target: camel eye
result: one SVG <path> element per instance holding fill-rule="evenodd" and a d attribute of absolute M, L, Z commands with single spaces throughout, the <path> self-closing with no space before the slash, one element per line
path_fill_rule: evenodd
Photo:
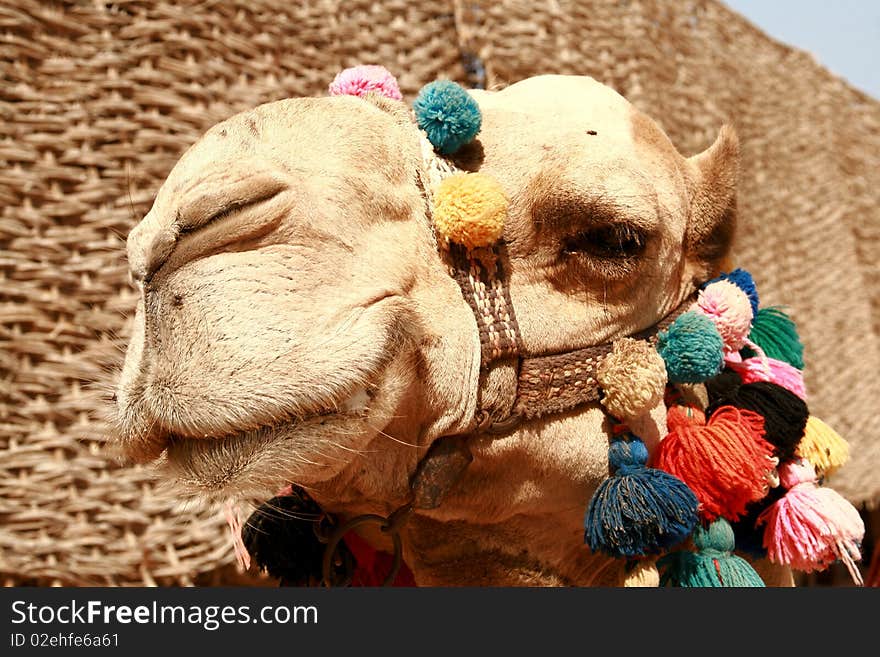
<path fill-rule="evenodd" d="M 622 223 L 599 225 L 580 232 L 575 235 L 564 240 L 563 245 L 563 254 L 568 255 L 576 255 L 583 254 L 601 260 L 616 260 L 623 259 L 627 260 L 636 258 L 644 252 L 647 240 L 645 234 L 631 225 Z"/>

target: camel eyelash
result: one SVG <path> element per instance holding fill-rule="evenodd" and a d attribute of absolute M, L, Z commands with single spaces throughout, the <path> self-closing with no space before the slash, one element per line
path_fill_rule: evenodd
<path fill-rule="evenodd" d="M 608 223 L 591 227 L 565 239 L 562 245 L 562 253 L 567 256 L 585 255 L 598 260 L 609 261 L 634 260 L 644 253 L 647 243 L 648 236 L 642 231 L 627 223 Z"/>

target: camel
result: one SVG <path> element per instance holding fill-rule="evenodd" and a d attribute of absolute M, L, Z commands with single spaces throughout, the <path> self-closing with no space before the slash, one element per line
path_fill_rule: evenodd
<path fill-rule="evenodd" d="M 502 405 L 504 379 L 485 381 L 474 315 L 440 257 L 417 174 L 424 165 L 418 132 L 404 104 L 377 97 L 290 98 L 257 107 L 215 125 L 180 158 L 127 243 L 131 279 L 142 295 L 116 396 L 120 446 L 134 462 L 158 461 L 182 498 L 266 500 L 287 482 L 302 486 L 324 509 L 344 519 L 368 512 L 387 516 L 406 500 L 411 476 L 429 447 L 442 437 L 473 432 L 477 406 Z M 680 154 L 656 123 L 611 89 L 588 77 L 536 76 L 496 91 L 471 90 L 484 118 L 478 140 L 455 157 L 457 167 L 489 173 L 511 199 L 504 234 L 510 293 L 526 354 L 552 354 L 606 342 L 650 327 L 680 304 L 719 267 L 734 238 L 738 139 L 725 125 L 709 149 L 688 158 Z M 470 443 L 474 461 L 436 508 L 416 511 L 401 532 L 404 557 L 419 585 L 615 585 L 620 576 L 618 565 L 584 547 L 583 512 L 593 490 L 607 475 L 608 428 L 600 403 L 522 423 L 504 434 L 477 437 Z M 388 537 L 367 528 L 362 536 L 379 548 L 388 549 Z M 663 426 L 665 409 L 661 403 L 646 422 Z"/>

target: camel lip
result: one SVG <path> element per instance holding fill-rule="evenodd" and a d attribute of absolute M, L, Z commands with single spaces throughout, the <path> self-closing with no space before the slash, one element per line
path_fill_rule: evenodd
<path fill-rule="evenodd" d="M 371 398 L 363 387 L 357 387 L 332 407 L 327 407 L 305 414 L 280 418 L 276 421 L 268 423 L 241 427 L 222 433 L 183 432 L 170 430 L 157 430 L 146 436 L 126 440 L 122 431 L 116 434 L 115 449 L 117 456 L 124 461 L 146 465 L 163 459 L 185 465 L 180 460 L 180 455 L 195 449 L 206 449 L 209 444 L 222 447 L 231 445 L 247 436 L 264 435 L 282 430 L 289 431 L 301 425 L 318 422 L 336 416 L 355 416 L 363 412 Z"/>
<path fill-rule="evenodd" d="M 205 434 L 200 436 L 194 435 L 185 435 L 175 432 L 169 432 L 164 435 L 165 452 L 176 446 L 189 443 L 194 444 L 203 444 L 207 442 L 217 443 L 232 442 L 247 435 L 264 434 L 277 431 L 281 429 L 292 429 L 303 424 L 337 416 L 350 415 L 338 409 L 326 409 L 294 418 L 287 418 L 271 423 L 246 428 L 242 428 L 221 434 L 213 435 Z"/>
<path fill-rule="evenodd" d="M 279 443 L 285 441 L 285 434 L 304 423 L 322 417 L 331 417 L 324 413 L 301 421 L 280 423 L 227 434 L 218 437 L 200 438 L 171 434 L 160 458 L 156 462 L 163 480 L 162 484 L 165 489 L 179 495 L 185 500 L 231 501 L 249 498 L 268 498 L 269 488 L 279 489 L 289 481 L 279 475 L 268 488 L 263 480 L 260 493 L 253 490 L 245 474 L 256 463 L 271 460 L 271 456 Z M 259 478 L 265 479 L 265 474 Z"/>
<path fill-rule="evenodd" d="M 211 437 L 191 436 L 169 433 L 157 463 L 164 486 L 186 498 L 209 498 L 215 500 L 270 498 L 275 495 L 280 488 L 291 482 L 291 472 L 303 467 L 311 472 L 326 466 L 311 460 L 323 457 L 320 438 L 311 436 L 313 429 L 320 433 L 327 430 L 323 425 L 366 418 L 369 398 L 365 391 L 357 389 L 335 408 L 323 410 L 300 417 Z"/>
<path fill-rule="evenodd" d="M 175 496 L 183 503 L 236 503 L 246 500 L 262 502 L 275 496 L 282 487 L 294 481 L 300 481 L 303 474 L 300 469 L 305 459 L 300 458 L 303 446 L 299 434 L 308 427 L 298 426 L 295 431 L 285 424 L 270 428 L 263 428 L 256 432 L 246 432 L 213 440 L 190 439 L 184 438 L 172 442 L 156 464 L 162 489 Z M 314 466 L 309 459 L 307 468 Z"/>

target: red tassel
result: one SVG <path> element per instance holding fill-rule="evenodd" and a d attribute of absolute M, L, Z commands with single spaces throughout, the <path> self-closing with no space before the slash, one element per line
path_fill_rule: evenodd
<path fill-rule="evenodd" d="M 699 499 L 701 519 L 711 522 L 720 517 L 733 521 L 744 515 L 748 504 L 764 497 L 769 489 L 768 478 L 774 471 L 773 446 L 764 439 L 763 418 L 755 412 L 723 405 L 704 425 L 699 410 L 680 407 L 670 409 L 667 418 L 669 433 L 659 444 L 655 458 L 655 466 L 683 480 Z"/>
<path fill-rule="evenodd" d="M 355 587 L 377 587 L 382 585 L 393 565 L 393 555 L 374 549 L 368 542 L 352 530 L 345 535 L 344 541 L 354 557 L 356 565 L 351 585 Z M 406 563 L 402 563 L 399 571 L 391 586 L 398 587 L 412 587 L 416 585 L 413 575 Z"/>

